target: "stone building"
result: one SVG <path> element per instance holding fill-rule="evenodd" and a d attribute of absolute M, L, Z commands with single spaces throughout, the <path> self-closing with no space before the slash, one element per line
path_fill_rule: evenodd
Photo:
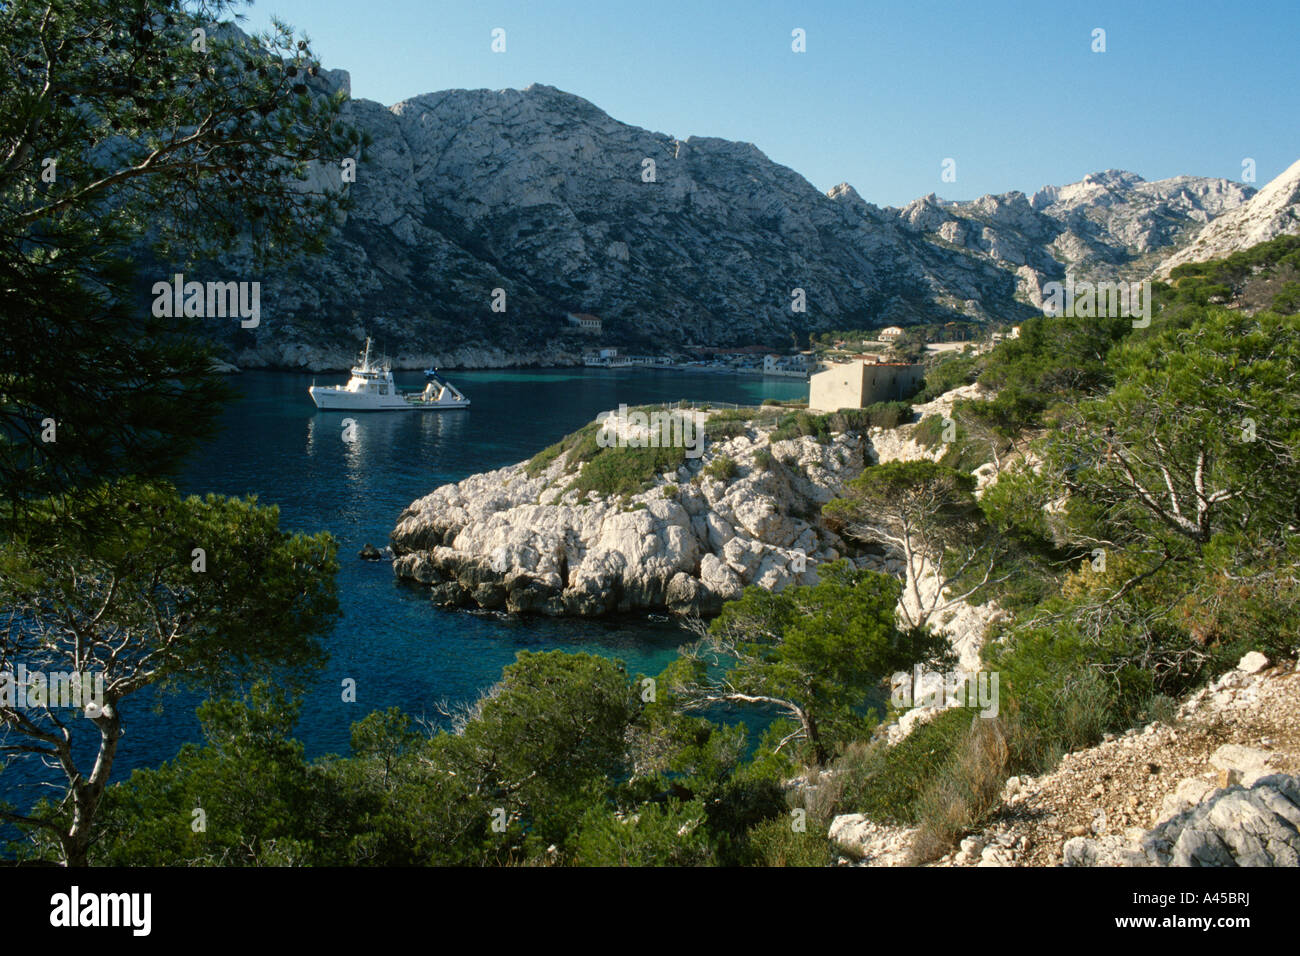
<path fill-rule="evenodd" d="M 855 360 L 847 363 L 833 364 L 810 376 L 810 411 L 829 412 L 845 408 L 860 408 L 880 401 L 903 400 L 914 394 L 923 384 L 924 366 L 919 364 L 874 362 L 865 360 Z"/>

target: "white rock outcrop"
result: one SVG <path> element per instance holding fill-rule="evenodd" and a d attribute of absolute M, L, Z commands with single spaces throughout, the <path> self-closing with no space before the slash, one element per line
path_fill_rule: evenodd
<path fill-rule="evenodd" d="M 1195 805 L 1149 831 L 1136 831 L 1094 839 L 1079 836 L 1066 842 L 1063 851 L 1065 866 L 1271 866 L 1294 867 L 1300 865 L 1300 777 L 1275 774 L 1260 778 L 1250 789 L 1234 786 L 1206 793 Z"/>
<path fill-rule="evenodd" d="M 440 604 L 556 615 L 592 615 L 644 609 L 709 614 L 753 583 L 778 592 L 791 583 L 815 584 L 818 565 L 846 554 L 846 543 L 819 520 L 819 507 L 862 470 L 867 443 L 857 435 L 840 434 L 824 445 L 807 436 L 768 444 L 762 433 L 711 443 L 704 457 L 687 463 L 669 481 L 661 475 L 650 489 L 627 498 L 595 496 L 580 502 L 563 454 L 532 478 L 523 463 L 446 485 L 409 506 L 392 533 L 396 575 L 429 585 Z M 708 464 L 724 456 L 735 462 L 737 473 L 728 481 L 709 476 Z M 882 556 L 861 561 L 883 570 L 888 560 Z"/>
<path fill-rule="evenodd" d="M 896 430 L 835 434 L 825 445 L 808 436 L 770 442 L 771 421 L 748 424 L 746 433 L 708 443 L 701 459 L 687 459 L 675 473 L 657 476 L 645 491 L 626 497 L 584 496 L 569 487 L 577 476 L 563 454 L 531 475 L 525 462 L 440 487 L 404 510 L 391 536 L 396 575 L 429 586 L 434 600 L 445 606 L 583 616 L 642 610 L 709 615 L 753 584 L 778 592 L 791 584 L 816 584 L 819 566 L 852 554 L 856 566 L 898 576 L 905 570 L 899 556 L 883 545 L 873 548 L 845 541 L 821 519 L 821 508 L 868 465 L 883 458 L 880 448 L 896 440 Z M 934 622 L 951 640 L 964 666 L 976 667 L 984 630 L 1001 612 L 993 605 L 978 607 L 959 602 Z M 734 474 L 725 480 L 714 475 L 713 463 L 724 457 L 734 462 Z M 931 595 L 934 583 L 921 578 L 922 594 Z M 919 457 L 925 451 L 914 445 L 909 453 Z"/>
<path fill-rule="evenodd" d="M 1248 201 L 1214 219 L 1196 234 L 1191 242 L 1163 261 L 1157 270 L 1157 276 L 1166 277 L 1174 267 L 1184 263 L 1221 258 L 1285 234 L 1300 234 L 1300 159 L 1267 184 Z"/>
<path fill-rule="evenodd" d="M 897 827 L 875 823 L 861 814 L 847 814 L 834 817 L 828 829 L 828 836 L 838 849 L 857 865 L 866 866 L 904 866 L 909 864 L 912 842 L 917 832 L 916 828 Z"/>

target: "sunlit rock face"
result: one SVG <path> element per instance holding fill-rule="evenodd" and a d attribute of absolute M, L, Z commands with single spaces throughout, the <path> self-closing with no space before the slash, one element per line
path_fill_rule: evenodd
<path fill-rule="evenodd" d="M 351 180 L 325 163 L 313 167 L 310 181 L 345 184 L 354 203 L 323 256 L 299 267 L 263 277 L 263 319 L 257 330 L 220 329 L 238 365 L 316 368 L 345 368 L 366 331 L 383 341 L 399 367 L 574 363 L 593 339 L 566 325 L 566 311 L 590 312 L 603 319 L 603 339 L 623 346 L 787 342 L 791 332 L 961 318 L 1013 320 L 1039 308 L 1041 285 L 1072 269 L 1080 278 L 1145 274 L 1205 224 L 1247 202 L 1253 190 L 1225 180 L 1182 177 L 1150 183 L 1131 173 L 1108 171 L 1027 197 L 1019 191 L 956 204 L 931 195 L 900 209 L 874 207 L 845 183 L 824 194 L 751 144 L 644 130 L 614 119 L 589 102 L 550 86 L 535 85 L 522 90 L 453 90 L 421 95 L 389 107 L 367 100 L 350 101 L 345 116 L 374 140 Z M 317 83 L 322 94 L 348 85 L 344 71 L 327 71 Z M 793 308 L 797 289 L 806 308 Z"/>

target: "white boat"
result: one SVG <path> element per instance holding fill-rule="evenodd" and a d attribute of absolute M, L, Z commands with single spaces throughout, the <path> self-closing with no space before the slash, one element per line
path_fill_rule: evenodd
<path fill-rule="evenodd" d="M 325 410 L 357 411 L 412 410 L 432 410 L 462 408 L 470 406 L 470 401 L 454 386 L 434 375 L 422 391 L 400 391 L 395 385 L 390 364 L 386 362 L 371 362 L 371 341 L 368 337 L 359 364 L 351 369 L 351 377 L 345 386 L 310 386 L 309 393 L 317 408 Z"/>

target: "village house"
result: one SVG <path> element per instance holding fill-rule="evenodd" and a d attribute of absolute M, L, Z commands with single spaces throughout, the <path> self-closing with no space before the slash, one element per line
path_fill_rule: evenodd
<path fill-rule="evenodd" d="M 901 327 L 895 326 L 891 326 L 880 330 L 877 336 L 877 340 L 881 342 L 891 343 L 899 338 L 903 335 L 904 331 Z"/>
<path fill-rule="evenodd" d="M 577 326 L 581 331 L 599 334 L 602 329 L 602 320 L 595 316 L 587 313 L 567 313 L 566 318 L 570 325 Z"/>
<path fill-rule="evenodd" d="M 813 358 L 812 352 L 802 352 L 791 355 L 781 355 L 774 353 L 769 353 L 764 356 L 763 371 L 765 375 L 800 377 L 806 376 Z"/>

